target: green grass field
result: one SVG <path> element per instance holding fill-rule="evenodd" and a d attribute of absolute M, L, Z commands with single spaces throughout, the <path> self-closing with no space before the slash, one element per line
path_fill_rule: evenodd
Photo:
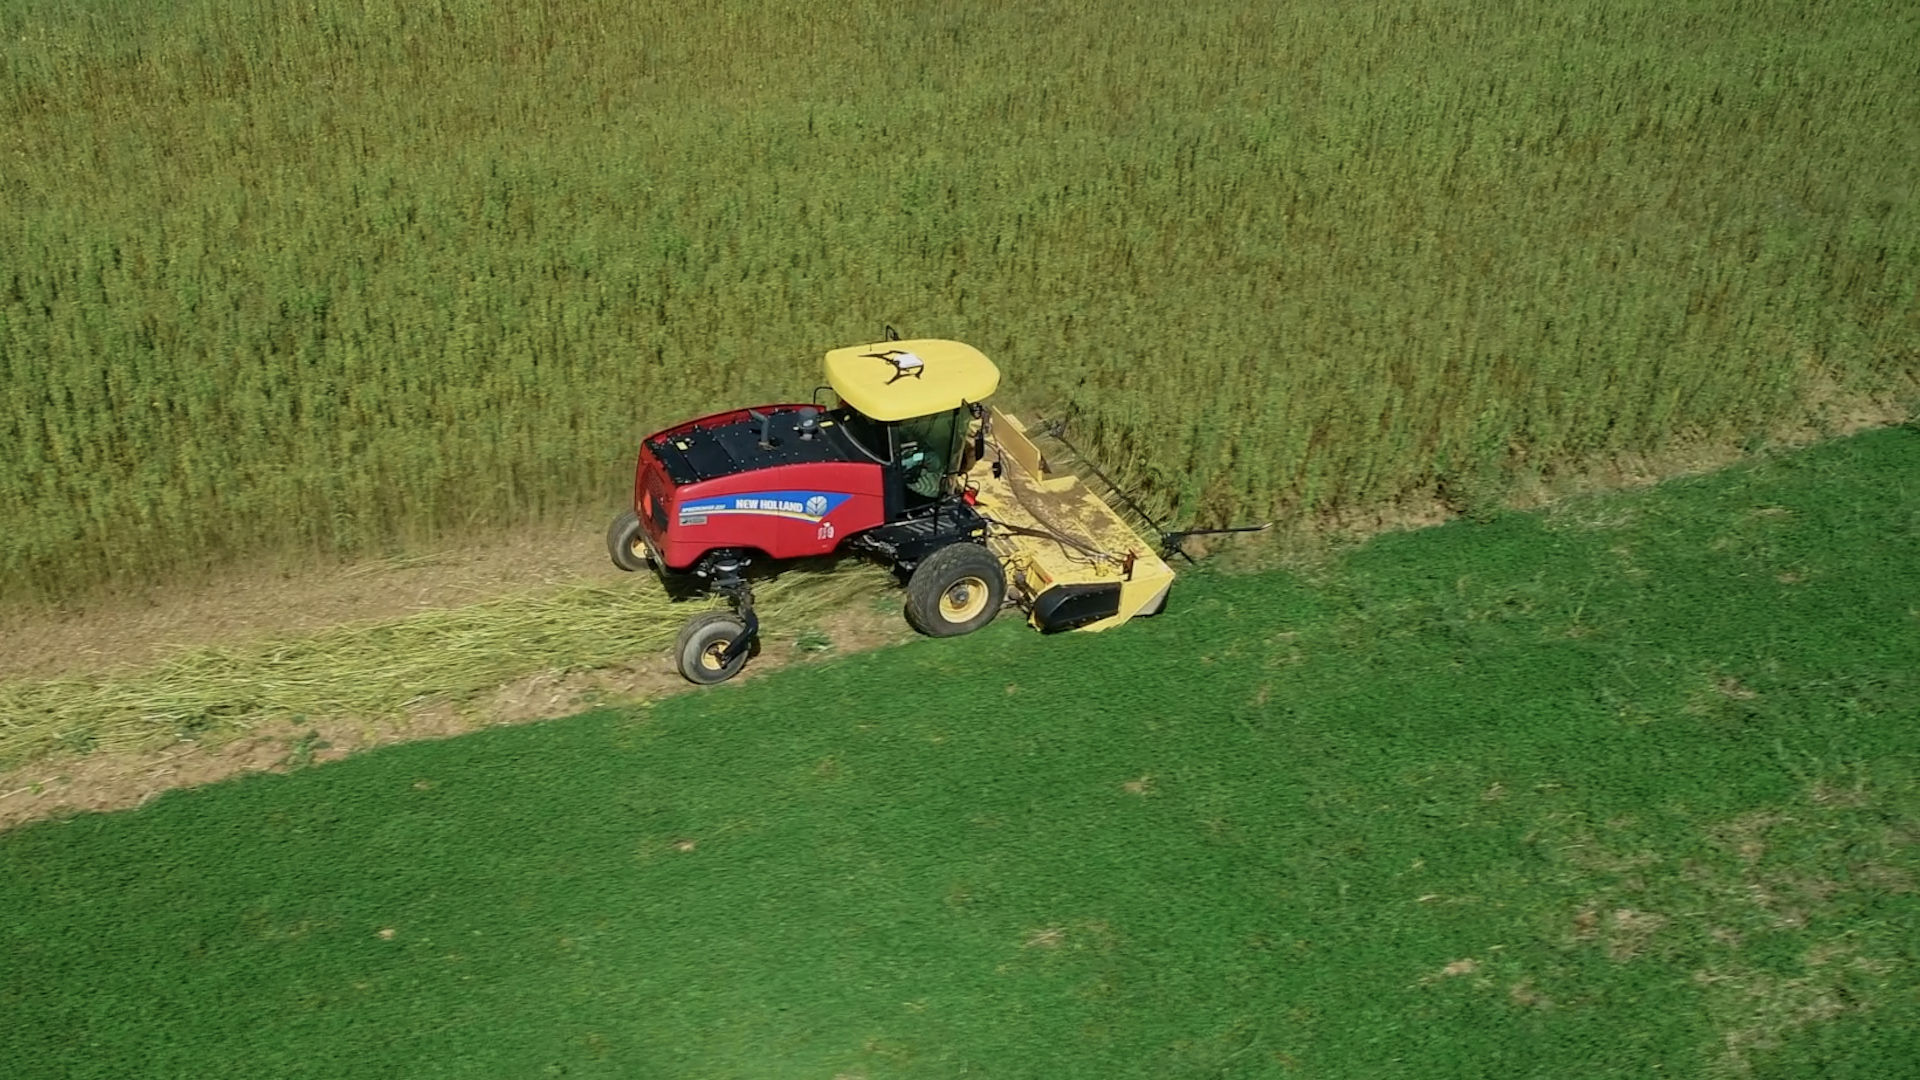
<path fill-rule="evenodd" d="M 1190 575 L 1167 613 L 1111 634 L 1042 638 L 1008 620 L 970 638 L 890 648 L 658 704 L 374 752 L 334 765 L 173 793 L 137 811 L 34 825 L 0 836 L 0 1060 L 11 1077 L 405 1076 L 840 1077 L 1895 1077 L 1920 1059 L 1920 429 L 1882 431 L 1660 488 L 1378 539 L 1316 577 Z"/>
<path fill-rule="evenodd" d="M 619 502 L 639 436 L 690 413 L 807 395 L 825 349 L 878 337 L 882 325 L 976 342 L 1004 364 L 1012 402 L 1063 417 L 1152 504 L 1182 520 L 1301 518 L 1438 491 L 1457 504 L 1490 504 L 1510 479 L 1695 438 L 1756 445 L 1851 395 L 1916 395 L 1920 7 L 1886 0 L 1370 0 L 1285 6 L 1138 0 L 1011 2 L 722 0 L 702 5 L 506 0 L 0 0 L 0 518 L 0 601 L 52 601 L 265 556 L 359 555 Z"/>

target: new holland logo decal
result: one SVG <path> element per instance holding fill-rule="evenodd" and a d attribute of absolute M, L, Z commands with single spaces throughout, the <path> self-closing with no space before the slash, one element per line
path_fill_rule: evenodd
<path fill-rule="evenodd" d="M 712 516 L 771 516 L 818 524 L 852 496 L 846 494 L 814 491 L 770 491 L 711 498 L 685 504 L 679 508 L 680 525 L 704 524 Z"/>

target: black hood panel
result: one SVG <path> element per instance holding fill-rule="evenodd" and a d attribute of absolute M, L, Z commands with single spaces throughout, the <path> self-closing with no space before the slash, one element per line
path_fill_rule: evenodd
<path fill-rule="evenodd" d="M 713 425 L 694 425 L 648 439 L 647 447 L 659 459 L 676 486 L 777 466 L 817 463 L 871 461 L 852 449 L 836 425 L 830 423 L 816 430 L 810 439 L 801 437 L 798 412 L 784 411 L 769 414 L 768 446 L 762 447 L 762 420 L 744 419 Z"/>

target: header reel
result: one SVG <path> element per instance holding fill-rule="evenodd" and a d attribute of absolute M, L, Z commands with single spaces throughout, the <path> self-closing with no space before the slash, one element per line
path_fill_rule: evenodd
<path fill-rule="evenodd" d="M 1215 528 L 1172 530 L 1165 528 L 1083 451 L 1065 437 L 1066 420 L 1057 420 L 1040 428 L 1042 434 L 1062 444 L 1132 512 L 1155 533 L 1159 543 L 1159 554 L 1162 559 L 1171 559 L 1177 555 L 1191 564 L 1198 565 L 1192 555 L 1184 549 L 1183 542 L 1192 537 L 1241 533 L 1257 533 L 1271 530 L 1273 521 L 1257 525 L 1241 525 Z"/>

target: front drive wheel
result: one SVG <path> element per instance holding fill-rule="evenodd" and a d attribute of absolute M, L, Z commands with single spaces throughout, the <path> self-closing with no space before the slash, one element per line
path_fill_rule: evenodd
<path fill-rule="evenodd" d="M 933 553 L 917 566 L 907 584 L 906 616 L 911 626 L 932 637 L 952 637 L 974 632 L 993 621 L 1004 601 L 1006 586 L 1004 572 L 999 560 L 983 546 L 970 542 L 956 542 Z"/>
<path fill-rule="evenodd" d="M 729 663 L 722 663 L 721 656 L 732 643 L 746 633 L 746 624 L 739 616 L 727 611 L 713 611 L 697 616 L 688 622 L 679 635 L 675 655 L 678 671 L 687 679 L 695 684 L 709 685 L 723 682 L 737 675 L 744 667 L 752 648 L 742 651 Z"/>
<path fill-rule="evenodd" d="M 615 566 L 624 571 L 633 572 L 647 569 L 650 564 L 650 557 L 644 541 L 640 519 L 634 510 L 629 509 L 615 518 L 609 526 L 606 538 L 609 553 Z"/>

